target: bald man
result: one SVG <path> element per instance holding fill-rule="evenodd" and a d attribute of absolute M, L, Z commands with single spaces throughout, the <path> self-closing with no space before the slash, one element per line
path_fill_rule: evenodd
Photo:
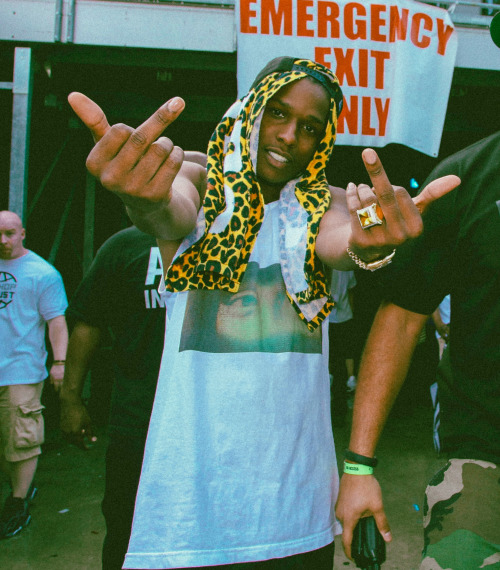
<path fill-rule="evenodd" d="M 12 490 L 0 514 L 0 538 L 15 536 L 30 522 L 29 503 L 35 492 L 33 481 L 44 436 L 41 397 L 44 381 L 47 376 L 46 362 L 45 329 L 47 325 L 54 360 L 48 377 L 58 391 L 63 380 L 68 334 L 64 313 L 67 307 L 67 300 L 61 275 L 55 268 L 35 253 L 24 247 L 25 230 L 19 215 L 9 211 L 0 211 L 0 341 L 2 348 L 0 355 L 0 466 L 8 475 Z"/>

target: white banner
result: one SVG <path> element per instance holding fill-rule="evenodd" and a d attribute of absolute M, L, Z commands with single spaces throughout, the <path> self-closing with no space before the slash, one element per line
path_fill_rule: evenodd
<path fill-rule="evenodd" d="M 344 108 L 339 122 L 337 144 L 378 147 L 391 143 L 399 143 L 432 156 L 438 155 L 457 49 L 457 34 L 447 10 L 408 0 L 376 0 L 362 2 L 319 0 L 237 0 L 238 44 L 238 88 L 240 96 L 246 93 L 260 69 L 272 58 L 284 55 L 311 59 L 333 70 L 338 76 L 344 95 Z"/>

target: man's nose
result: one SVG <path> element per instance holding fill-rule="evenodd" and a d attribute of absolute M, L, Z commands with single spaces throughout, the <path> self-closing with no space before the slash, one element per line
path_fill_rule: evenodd
<path fill-rule="evenodd" d="M 4 234 L 0 234 L 0 243 L 2 243 L 3 244 L 8 242 L 8 239 L 6 235 Z"/>
<path fill-rule="evenodd" d="M 281 125 L 281 130 L 279 131 L 278 138 L 282 141 L 289 146 L 295 144 L 297 137 L 297 126 L 294 121 L 290 121 Z"/>

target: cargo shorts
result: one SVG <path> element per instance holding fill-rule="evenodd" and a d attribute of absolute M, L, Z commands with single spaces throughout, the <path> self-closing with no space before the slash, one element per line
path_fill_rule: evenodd
<path fill-rule="evenodd" d="M 44 441 L 44 422 L 42 412 L 44 407 L 41 403 L 41 398 L 44 382 L 33 384 L 0 386 L 0 452 L 8 462 L 15 462 L 29 459 L 41 454 L 41 445 Z"/>
<path fill-rule="evenodd" d="M 451 459 L 431 480 L 426 490 L 424 509 L 424 550 L 420 570 L 473 570 L 477 569 L 494 570 L 500 569 L 500 466 L 486 461 L 467 459 Z"/>

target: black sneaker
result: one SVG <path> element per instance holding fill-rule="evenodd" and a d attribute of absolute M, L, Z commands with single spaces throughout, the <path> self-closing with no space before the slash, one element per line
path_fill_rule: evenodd
<path fill-rule="evenodd" d="M 0 538 L 4 538 L 13 537 L 29 524 L 31 517 L 29 513 L 29 507 L 27 499 L 15 498 L 10 495 L 6 500 L 4 507 L 0 515 Z"/>

